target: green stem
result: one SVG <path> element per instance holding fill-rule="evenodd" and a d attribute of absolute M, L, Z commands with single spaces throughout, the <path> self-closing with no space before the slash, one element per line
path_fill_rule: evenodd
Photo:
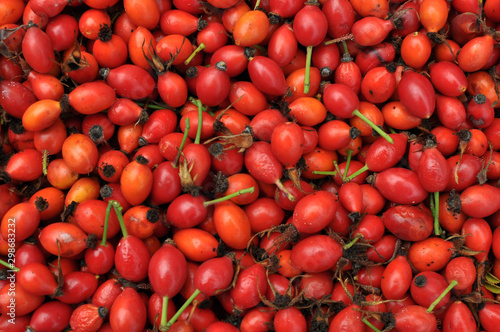
<path fill-rule="evenodd" d="M 312 171 L 313 174 L 318 175 L 329 175 L 334 176 L 338 173 L 335 171 Z"/>
<path fill-rule="evenodd" d="M 433 196 L 433 195 L 431 192 L 429 200 L 431 213 L 434 217 L 435 213 L 433 212 L 435 211 L 435 207 L 434 206 L 435 202 Z"/>
<path fill-rule="evenodd" d="M 6 267 L 11 270 L 18 272 L 20 269 L 2 260 L 0 260 L 0 265 L 2 265 Z"/>
<path fill-rule="evenodd" d="M 435 301 L 431 304 L 427 310 L 428 313 L 432 313 L 433 310 L 440 301 L 459 283 L 455 280 L 451 280 L 450 284 L 448 286 Z"/>
<path fill-rule="evenodd" d="M 114 200 L 110 200 L 109 203 L 111 203 L 115 211 L 118 218 L 122 233 L 123 237 L 124 238 L 128 237 L 128 232 L 125 225 L 122 213 L 122 209 L 123 209 L 119 202 Z"/>
<path fill-rule="evenodd" d="M 185 61 L 184 64 L 187 65 L 188 65 L 193 58 L 201 51 L 205 48 L 205 44 L 203 43 L 201 43 L 191 54 Z"/>
<path fill-rule="evenodd" d="M 193 104 L 197 106 L 197 99 L 191 96 L 189 98 L 188 96 L 188 101 L 189 101 Z M 203 107 L 203 104 L 202 106 L 202 111 L 208 111 L 206 107 Z M 210 68 L 210 65 L 206 65 L 208 66 L 204 66 L 208 68 L 209 66 Z"/>
<path fill-rule="evenodd" d="M 103 235 L 101 243 L 101 246 L 106 246 L 107 236 L 108 227 L 110 214 L 112 205 L 113 205 L 112 201 L 111 199 L 108 203 L 106 211 L 104 227 L 103 231 Z"/>
<path fill-rule="evenodd" d="M 382 332 L 378 329 L 365 318 L 362 318 L 362 322 L 369 327 L 374 331 L 377 332 Z"/>
<path fill-rule="evenodd" d="M 185 128 L 183 137 L 181 143 L 179 147 L 178 152 L 172 164 L 174 168 L 177 168 L 178 167 L 178 163 L 182 152 L 186 141 L 188 137 L 188 135 L 190 128 L 190 122 L 189 117 L 186 117 L 185 120 Z"/>
<path fill-rule="evenodd" d="M 347 178 L 346 175 L 348 172 L 352 156 L 352 151 L 353 150 L 349 149 L 347 151 L 347 158 L 345 167 L 344 172 L 342 176 L 342 178 L 343 182 L 347 182 Z"/>
<path fill-rule="evenodd" d="M 202 127 L 202 120 L 203 108 L 202 104 L 200 100 L 196 99 L 195 101 L 194 99 L 194 103 L 198 108 L 198 124 L 196 136 L 194 142 L 194 144 L 200 144 Z"/>
<path fill-rule="evenodd" d="M 166 108 L 158 105 L 144 103 L 136 102 L 137 105 L 143 107 L 145 107 L 151 109 L 158 110 L 162 110 Z"/>
<path fill-rule="evenodd" d="M 240 195 L 250 193 L 254 193 L 255 188 L 254 187 L 250 187 L 250 188 L 243 189 L 228 195 L 209 201 L 204 202 L 203 204 L 205 207 L 219 203 L 230 199 Z"/>
<path fill-rule="evenodd" d="M 339 174 L 340 176 L 342 181 L 345 182 L 344 180 L 345 178 L 343 174 L 342 176 L 340 169 L 338 165 L 338 163 L 335 159 L 333 162 L 335 169 L 338 175 Z"/>
<path fill-rule="evenodd" d="M 254 10 L 257 10 L 258 6 L 259 8 L 260 2 L 262 0 L 257 0 L 255 5 Z"/>
<path fill-rule="evenodd" d="M 47 176 L 48 158 L 49 153 L 48 150 L 43 150 L 42 158 L 43 171 L 43 175 L 46 176 Z"/>
<path fill-rule="evenodd" d="M 295 197 L 286 189 L 280 179 L 277 179 L 275 182 L 275 183 L 279 190 L 283 191 L 287 197 L 291 202 L 293 202 L 295 201 Z"/>
<path fill-rule="evenodd" d="M 168 330 L 168 323 L 167 316 L 168 302 L 169 298 L 168 296 L 164 296 L 162 299 L 162 313 L 161 320 L 159 328 L 160 331 L 164 331 Z"/>
<path fill-rule="evenodd" d="M 396 134 L 397 133 L 395 129 L 391 127 L 388 127 L 389 132 L 393 134 Z"/>
<path fill-rule="evenodd" d="M 434 219 L 434 225 L 435 235 L 437 236 L 441 235 L 442 230 L 440 226 L 439 217 L 439 192 L 434 192 L 433 194 L 433 198 L 431 195 L 431 202 L 434 198 L 434 209 L 433 213 Z"/>
<path fill-rule="evenodd" d="M 356 243 L 357 243 L 360 238 L 360 236 L 356 236 L 355 238 L 348 243 L 343 246 L 343 249 L 346 250 L 350 248 Z"/>
<path fill-rule="evenodd" d="M 344 51 L 345 54 L 349 54 L 349 53 L 346 41 L 344 40 L 342 40 L 342 44 Z"/>
<path fill-rule="evenodd" d="M 305 73 L 304 84 L 304 94 L 306 94 L 306 96 L 309 92 L 310 86 L 310 70 L 312 55 L 313 46 L 307 46 L 306 61 Z"/>
<path fill-rule="evenodd" d="M 361 119 L 371 127 L 381 136 L 385 138 L 388 142 L 392 144 L 393 143 L 393 139 L 390 136 L 377 126 L 369 119 L 360 112 L 358 111 L 360 110 L 354 110 L 352 114 L 359 117 Z"/>
<path fill-rule="evenodd" d="M 175 323 L 178 318 L 182 313 L 196 297 L 197 295 L 201 293 L 201 291 L 197 289 L 193 292 L 193 293 L 186 301 L 182 306 L 168 322 L 166 327 L 170 327 L 173 323 Z"/>
<path fill-rule="evenodd" d="M 367 165 L 365 164 L 364 166 L 349 176 L 347 178 L 348 182 L 349 181 L 353 179 L 357 176 L 363 173 L 364 172 L 369 170 Z"/>

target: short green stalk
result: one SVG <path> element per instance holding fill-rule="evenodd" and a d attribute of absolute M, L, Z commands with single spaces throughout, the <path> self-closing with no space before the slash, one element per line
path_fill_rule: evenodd
<path fill-rule="evenodd" d="M 432 201 L 434 198 L 434 209 L 433 213 L 434 221 L 434 227 L 435 235 L 437 236 L 441 235 L 442 230 L 439 221 L 439 192 L 434 192 L 431 196 L 430 200 Z"/>
<path fill-rule="evenodd" d="M 308 95 L 310 88 L 310 70 L 312 55 L 313 46 L 307 46 L 306 61 L 305 71 L 304 86 L 304 94 Z"/>
<path fill-rule="evenodd" d="M 335 171 L 312 171 L 313 174 L 318 175 L 327 175 L 334 176 L 338 173 Z"/>
<path fill-rule="evenodd" d="M 378 329 L 365 318 L 362 318 L 362 322 L 369 327 L 374 331 L 377 332 L 382 332 Z"/>
<path fill-rule="evenodd" d="M 243 189 L 228 195 L 212 200 L 203 202 L 203 204 L 205 207 L 219 203 L 230 199 L 240 195 L 250 193 L 254 193 L 255 188 L 254 187 L 250 187 L 250 188 Z"/>
<path fill-rule="evenodd" d="M 337 174 L 339 174 L 339 176 L 340 176 L 343 183 L 346 182 L 345 179 L 345 174 L 342 174 L 339 167 L 338 163 L 335 159 L 333 162 L 334 166 L 335 169 Z"/>
<path fill-rule="evenodd" d="M 144 107 L 155 110 L 162 110 L 167 108 L 159 105 L 150 104 L 146 103 L 136 102 L 137 105 L 143 107 Z"/>
<path fill-rule="evenodd" d="M 347 182 L 348 180 L 346 175 L 348 172 L 352 156 L 352 150 L 348 149 L 347 152 L 347 158 L 345 167 L 344 172 L 342 175 L 342 178 L 343 182 Z"/>
<path fill-rule="evenodd" d="M 190 128 L 190 122 L 189 117 L 186 117 L 185 120 L 185 129 L 181 143 L 179 147 L 178 152 L 173 162 L 172 163 L 173 167 L 176 168 L 178 167 L 178 163 L 182 152 L 186 141 L 188 137 L 188 135 Z"/>
<path fill-rule="evenodd" d="M 355 172 L 346 178 L 349 182 L 350 181 L 356 177 L 364 172 L 369 170 L 367 165 L 365 163 L 365 165 Z"/>
<path fill-rule="evenodd" d="M 122 207 L 119 202 L 114 200 L 110 200 L 109 202 L 113 207 L 115 211 L 118 218 L 122 233 L 123 237 L 124 238 L 128 237 L 128 232 L 126 228 L 122 213 L 123 208 Z"/>
<path fill-rule="evenodd" d="M 42 159 L 42 163 L 43 175 L 46 176 L 47 176 L 48 159 L 49 151 L 47 150 L 43 150 Z"/>
<path fill-rule="evenodd" d="M 173 324 L 175 323 L 178 318 L 191 303 L 201 292 L 200 290 L 196 289 L 193 293 L 178 310 L 175 314 L 168 322 L 166 325 L 168 328 Z"/>
<path fill-rule="evenodd" d="M 106 211 L 104 227 L 103 232 L 103 236 L 101 242 L 101 246 L 106 246 L 107 244 L 107 236 L 109 220 L 111 209 L 111 208 L 113 205 L 113 204 L 111 199 L 108 203 Z"/>
<path fill-rule="evenodd" d="M 350 249 L 353 245 L 357 243 L 361 237 L 359 236 L 357 236 L 348 243 L 343 246 L 343 250 L 345 250 Z"/>
<path fill-rule="evenodd" d="M 20 270 L 20 269 L 2 260 L 0 260 L 0 265 L 2 265 L 9 269 L 10 270 L 17 272 Z"/>
<path fill-rule="evenodd" d="M 185 61 L 184 64 L 187 65 L 188 65 L 195 56 L 201 51 L 205 48 L 205 44 L 203 43 L 201 43 L 190 55 Z"/>
<path fill-rule="evenodd" d="M 160 331 L 167 331 L 169 328 L 167 317 L 168 302 L 169 298 L 168 296 L 164 296 L 162 299 L 162 313 L 161 320 L 159 328 Z"/>
<path fill-rule="evenodd" d="M 354 110 L 352 114 L 359 117 L 362 120 L 366 123 L 381 136 L 385 138 L 388 142 L 392 144 L 393 143 L 393 139 L 386 133 L 380 128 L 373 123 L 373 122 L 360 112 L 356 109 L 357 110 Z"/>
<path fill-rule="evenodd" d="M 201 138 L 202 126 L 203 120 L 203 107 L 201 101 L 198 99 L 194 99 L 193 102 L 197 107 L 198 109 L 198 124 L 196 136 L 194 142 L 194 144 L 200 144 Z"/>
<path fill-rule="evenodd" d="M 450 284 L 448 286 L 440 295 L 429 307 L 427 310 L 428 313 L 432 313 L 433 310 L 444 297 L 459 283 L 455 280 L 451 280 Z"/>

